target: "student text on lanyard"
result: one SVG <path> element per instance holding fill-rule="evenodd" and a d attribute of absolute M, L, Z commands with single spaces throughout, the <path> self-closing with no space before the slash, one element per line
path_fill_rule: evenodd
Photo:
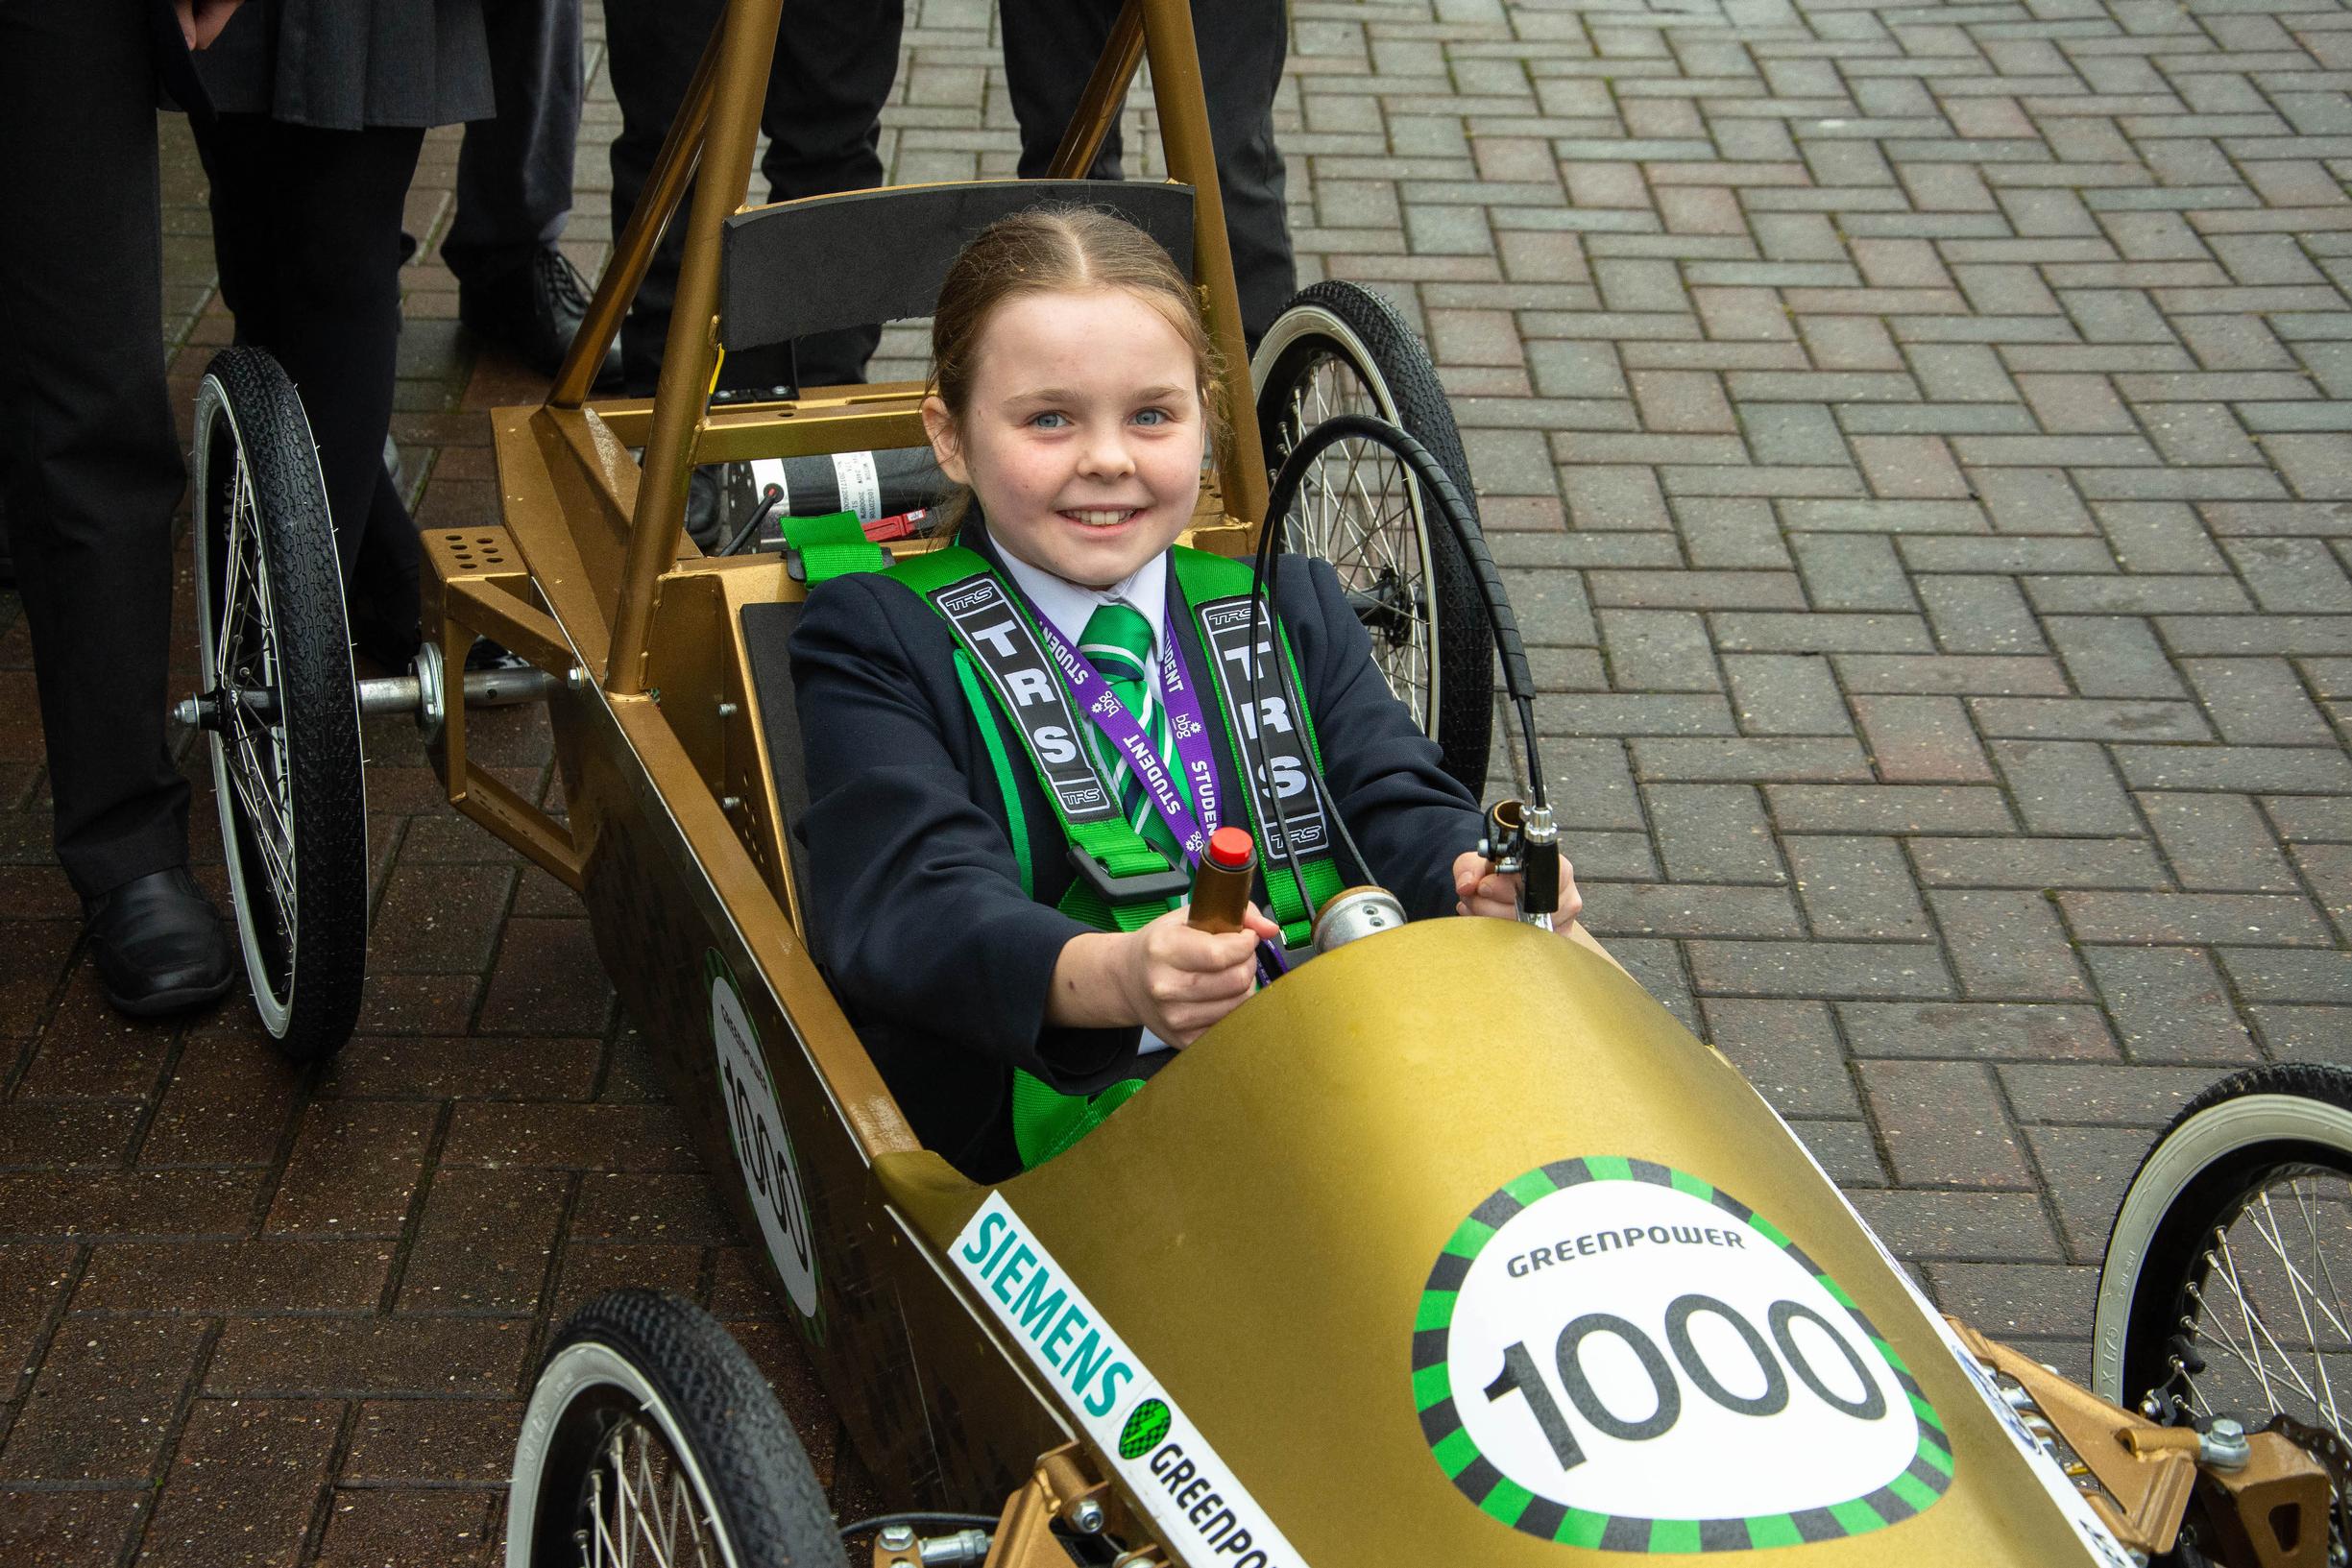
<path fill-rule="evenodd" d="M 1032 622 L 1076 703 L 1128 761 L 1182 854 L 1187 870 L 1196 866 L 1220 820 L 1217 781 L 1208 733 L 1198 691 L 1173 626 L 1181 608 L 1175 572 L 1168 573 L 1169 613 L 1158 638 L 1162 705 L 1168 715 L 1170 734 L 1200 814 L 1197 818 L 1136 720 L 1116 698 L 1091 663 L 1071 648 L 1053 622 L 1033 602 L 1029 605 Z M 1288 969 L 1288 959 L 1276 943 L 1259 943 L 1262 984 Z"/>
<path fill-rule="evenodd" d="M 1078 706 L 1112 744 L 1137 778 L 1181 853 L 1187 870 L 1197 863 L 1217 822 L 1215 777 L 1205 719 L 1175 636 L 1164 627 L 1159 637 L 1160 698 L 1180 764 L 1201 809 L 1198 818 L 1149 737 L 1088 661 L 1073 650 L 1050 618 L 1032 605 L 1032 619 L 1051 658 Z"/>

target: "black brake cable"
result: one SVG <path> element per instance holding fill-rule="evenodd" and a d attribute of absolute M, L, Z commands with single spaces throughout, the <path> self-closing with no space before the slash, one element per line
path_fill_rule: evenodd
<path fill-rule="evenodd" d="M 1253 563 L 1253 581 L 1249 595 L 1251 611 L 1248 628 L 1250 711 L 1243 727 L 1249 742 L 1255 742 L 1261 758 L 1264 750 L 1258 732 L 1265 712 L 1260 695 L 1261 683 L 1259 628 L 1262 622 L 1270 628 L 1268 644 L 1280 635 L 1281 622 L 1272 604 L 1268 583 L 1271 572 L 1271 542 L 1279 524 L 1271 510 L 1261 532 L 1258 559 Z M 1306 912 L 1310 928 L 1320 912 L 1297 853 L 1288 808 L 1271 767 L 1263 768 L 1264 784 L 1277 822 L 1278 856 L 1288 869 Z M 1254 784 L 1258 772 L 1246 741 L 1241 763 Z"/>
<path fill-rule="evenodd" d="M 1467 510 L 1456 485 L 1427 448 L 1408 432 L 1384 420 L 1361 414 L 1342 414 L 1316 423 L 1285 460 L 1271 488 L 1267 534 L 1287 516 L 1308 467 L 1333 445 L 1347 439 L 1369 440 L 1384 446 L 1402 460 L 1434 507 L 1424 507 L 1442 515 L 1476 582 L 1501 665 L 1504 685 L 1519 722 L 1533 806 L 1547 808 L 1545 778 L 1540 760 L 1533 712 L 1535 688 L 1524 646 L 1498 572 L 1481 534 L 1469 523 Z M 1327 800 L 1330 792 L 1318 773 L 1316 782 Z M 1434 598 L 1436 584 L 1430 583 L 1425 590 Z M 1260 560 L 1268 555 L 1261 536 Z"/>
<path fill-rule="evenodd" d="M 785 492 L 770 486 L 769 492 L 748 520 L 716 554 L 722 557 L 732 556 L 739 552 L 747 540 L 776 512 L 785 499 Z"/>
<path fill-rule="evenodd" d="M 1001 1523 L 1000 1515 L 972 1512 L 944 1511 L 915 1511 L 891 1513 L 868 1517 L 837 1527 L 842 1540 L 894 1526 L 950 1526 L 993 1529 Z"/>

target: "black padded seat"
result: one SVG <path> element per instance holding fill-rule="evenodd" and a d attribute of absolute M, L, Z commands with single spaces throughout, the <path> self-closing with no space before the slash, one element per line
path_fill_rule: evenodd
<path fill-rule="evenodd" d="M 802 600 L 745 605 L 741 613 L 749 679 L 768 751 L 781 823 L 803 924 L 802 937 L 807 940 L 809 865 L 798 829 L 810 806 L 801 734 L 788 643 L 804 605 Z"/>
<path fill-rule="evenodd" d="M 1157 240 L 1187 277 L 1193 271 L 1193 188 L 1169 182 L 1010 180 L 933 184 L 813 197 L 749 209 L 727 218 L 722 232 L 719 293 L 720 339 L 732 351 L 774 344 L 812 332 L 930 316 L 950 267 L 964 244 L 987 225 L 1012 213 L 1050 204 L 1093 206 L 1118 212 Z"/>

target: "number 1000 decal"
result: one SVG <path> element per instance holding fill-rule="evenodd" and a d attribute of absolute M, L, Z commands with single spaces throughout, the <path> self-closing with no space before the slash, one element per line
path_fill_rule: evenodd
<path fill-rule="evenodd" d="M 1954 1463 L 1943 1425 L 1903 1363 L 1839 1286 L 1765 1218 L 1707 1182 L 1650 1161 L 1597 1156 L 1555 1162 L 1524 1174 L 1487 1198 L 1455 1231 L 1430 1273 L 1413 1328 L 1413 1391 L 1424 1434 L 1441 1467 L 1469 1500 L 1504 1525 L 1562 1544 L 1629 1552 L 1691 1553 L 1792 1546 L 1877 1531 L 1928 1508 L 1949 1488 Z"/>

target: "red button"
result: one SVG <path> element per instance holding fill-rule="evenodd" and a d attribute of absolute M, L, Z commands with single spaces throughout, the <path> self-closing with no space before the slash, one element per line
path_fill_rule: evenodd
<path fill-rule="evenodd" d="M 1254 846 L 1249 832 L 1236 826 L 1224 826 L 1218 829 L 1211 834 L 1207 849 L 1207 860 L 1223 869 L 1237 870 L 1248 867 L 1254 858 Z"/>

